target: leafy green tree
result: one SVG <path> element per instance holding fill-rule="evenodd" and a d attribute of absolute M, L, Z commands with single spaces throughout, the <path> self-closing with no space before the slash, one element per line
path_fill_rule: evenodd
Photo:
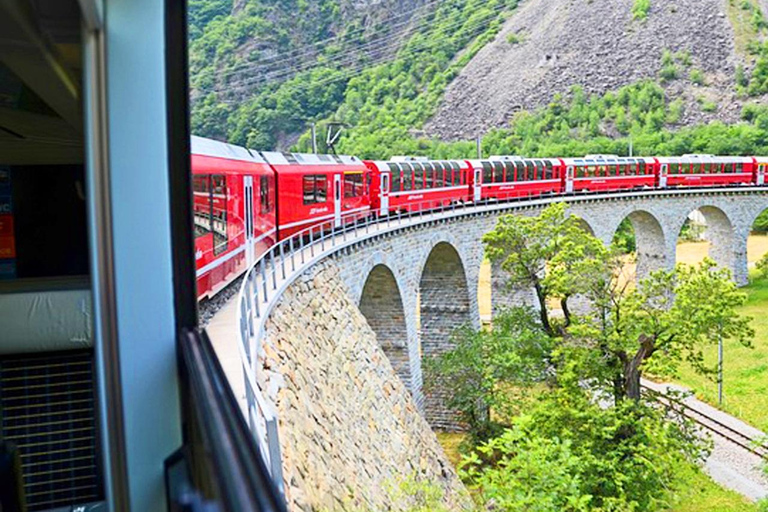
<path fill-rule="evenodd" d="M 475 330 L 469 327 L 460 328 L 453 336 L 454 348 L 440 356 L 425 360 L 425 390 L 439 389 L 449 394 L 448 407 L 458 412 L 462 422 L 468 426 L 472 443 L 490 438 L 499 433 L 501 426 L 515 413 L 518 402 L 513 391 L 515 386 L 526 386 L 544 379 L 552 349 L 552 340 L 543 331 L 537 322 L 535 313 L 529 308 L 519 307 L 503 311 L 494 320 L 491 330 Z"/>

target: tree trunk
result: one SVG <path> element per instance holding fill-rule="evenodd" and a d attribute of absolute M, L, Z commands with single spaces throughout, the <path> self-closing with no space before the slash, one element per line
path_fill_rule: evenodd
<path fill-rule="evenodd" d="M 639 339 L 640 347 L 635 355 L 629 360 L 625 362 L 624 367 L 625 390 L 627 397 L 636 401 L 640 399 L 641 395 L 641 388 L 640 386 L 642 373 L 641 366 L 642 362 L 652 355 L 655 349 L 654 339 L 645 335 L 641 335 Z"/>
<path fill-rule="evenodd" d="M 540 284 L 538 281 L 534 281 L 534 285 L 537 297 L 540 307 L 540 319 L 542 323 L 542 326 L 547 334 L 550 336 L 555 336 L 554 332 L 549 321 L 546 301 L 546 297 L 544 294 Z"/>

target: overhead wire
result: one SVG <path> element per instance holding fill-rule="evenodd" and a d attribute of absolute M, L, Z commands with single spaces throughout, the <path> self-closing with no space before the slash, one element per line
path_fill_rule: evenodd
<path fill-rule="evenodd" d="M 376 65 L 389 61 L 388 57 L 383 57 L 378 60 L 363 62 L 349 68 L 338 70 L 341 74 L 323 79 L 311 82 L 315 86 L 320 86 L 335 82 L 353 78 L 363 74 L 362 72 Z M 406 51 L 398 53 L 399 56 L 403 57 L 413 56 L 431 49 L 429 46 L 410 48 Z M 228 85 L 228 91 L 237 91 L 254 85 L 253 81 L 243 83 L 233 82 Z M 468 34 L 471 39 L 481 34 L 486 28 L 478 26 Z M 241 103 L 243 100 L 222 100 L 226 104 L 234 104 Z"/>
<path fill-rule="evenodd" d="M 249 86 L 253 86 L 274 81 L 316 68 L 327 66 L 331 64 L 336 68 L 349 64 L 362 65 L 362 67 L 370 67 L 392 59 L 391 55 L 383 55 L 360 63 L 365 57 L 377 52 L 383 53 L 400 45 L 400 40 L 394 40 L 382 45 L 372 46 L 362 55 L 354 54 L 349 54 L 343 58 L 332 63 L 316 62 L 309 66 L 285 66 L 259 76 L 250 77 L 221 84 L 217 84 L 213 87 L 199 89 L 201 93 L 205 94 L 209 92 L 236 91 Z M 487 15 L 474 21 L 474 26 L 468 35 L 471 38 L 475 37 L 485 30 L 485 25 L 505 9 L 506 5 L 500 4 Z M 410 46 L 395 54 L 401 56 L 407 56 L 422 52 L 424 48 Z M 438 27 L 442 31 L 449 30 L 466 25 L 466 21 L 460 20 Z M 426 46 L 430 44 L 429 37 L 430 33 L 428 31 L 422 45 Z M 418 28 L 412 32 L 417 32 Z"/>
<path fill-rule="evenodd" d="M 330 44 L 337 42 L 342 42 L 357 33 L 362 33 L 367 31 L 375 33 L 379 32 L 386 36 L 393 28 L 397 28 L 420 20 L 433 14 L 435 11 L 428 11 L 418 16 L 406 20 L 396 24 L 388 23 L 379 29 L 368 29 L 362 27 L 340 35 L 324 39 L 310 44 L 309 48 L 306 46 L 259 60 L 246 62 L 232 67 L 221 73 L 219 73 L 214 70 L 206 70 L 195 76 L 215 75 L 218 77 L 222 77 L 239 72 L 242 69 L 249 69 L 255 65 L 277 61 L 289 60 L 306 55 L 316 56 L 318 51 L 310 48 Z M 432 0 L 420 6 L 394 15 L 393 19 L 400 18 L 444 1 L 445 0 Z"/>

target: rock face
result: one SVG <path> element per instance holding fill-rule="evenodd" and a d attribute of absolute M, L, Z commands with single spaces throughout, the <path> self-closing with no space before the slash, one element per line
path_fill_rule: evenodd
<path fill-rule="evenodd" d="M 450 510 L 461 510 L 469 504 L 469 497 L 433 433 L 377 342 L 376 336 L 357 306 L 351 299 L 334 262 L 327 261 L 312 268 L 288 289 L 267 323 L 261 388 L 268 391 L 278 408 L 284 473 L 290 510 L 405 510 L 416 505 L 415 498 L 402 490 L 401 484 L 419 482 L 441 489 L 444 505 Z"/>
<path fill-rule="evenodd" d="M 646 78 L 657 78 L 662 67 L 663 50 L 691 53 L 691 66 L 678 64 L 681 78 L 664 85 L 669 97 L 682 99 L 686 108 L 679 124 L 705 122 L 715 119 L 731 122 L 738 120 L 741 106 L 734 93 L 734 79 L 736 63 L 733 30 L 725 13 L 727 0 L 652 0 L 648 18 L 643 22 L 631 19 L 633 0 L 526 0 L 512 15 L 494 41 L 481 50 L 449 86 L 439 110 L 425 128 L 428 134 L 447 139 L 470 139 L 487 132 L 489 128 L 505 126 L 516 111 L 533 109 L 548 104 L 557 93 L 567 94 L 572 85 L 579 84 L 589 93 L 604 93 Z M 707 86 L 696 86 L 687 79 L 688 71 L 695 68 L 705 72 Z M 703 112 L 699 104 L 702 98 L 719 104 L 716 112 Z"/>

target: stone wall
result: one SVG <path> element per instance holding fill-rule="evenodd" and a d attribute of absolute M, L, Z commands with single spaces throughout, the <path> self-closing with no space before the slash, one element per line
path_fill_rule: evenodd
<path fill-rule="evenodd" d="M 327 510 L 405 510 L 414 505 L 398 491 L 399 484 L 408 480 L 424 481 L 442 488 L 447 509 L 460 510 L 469 503 L 468 495 L 426 421 L 421 416 L 413 399 L 393 370 L 374 333 L 341 279 L 337 264 L 329 260 L 314 267 L 290 286 L 273 312 L 267 324 L 260 385 L 277 405 L 286 489 L 290 511 Z"/>

